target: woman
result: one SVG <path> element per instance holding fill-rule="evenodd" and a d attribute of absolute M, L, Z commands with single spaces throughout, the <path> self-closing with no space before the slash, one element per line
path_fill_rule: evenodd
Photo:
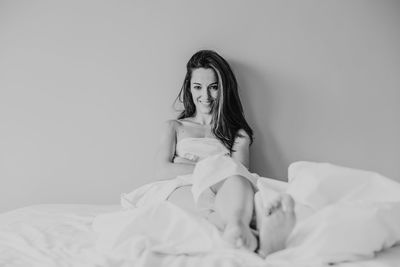
<path fill-rule="evenodd" d="M 157 178 L 166 179 L 184 175 L 192 174 L 195 170 L 197 162 L 202 162 L 203 167 L 207 165 L 204 160 L 213 155 L 222 155 L 211 168 L 219 165 L 218 160 L 225 161 L 229 160 L 240 167 L 244 166 L 240 172 L 233 172 L 227 177 L 219 177 L 213 174 L 213 178 L 206 177 L 207 182 L 200 181 L 208 189 L 205 200 L 208 204 L 208 211 L 204 214 L 199 206 L 199 202 L 195 203 L 192 194 L 193 189 L 191 184 L 177 188 L 169 197 L 169 201 L 189 211 L 201 213 L 223 231 L 223 238 L 235 247 L 243 247 L 255 252 L 258 247 L 260 253 L 266 255 L 283 248 L 286 239 L 294 224 L 293 200 L 287 195 L 281 195 L 271 202 L 268 207 L 262 207 L 258 215 L 262 220 L 261 225 L 256 225 L 261 237 L 258 243 L 257 235 L 250 226 L 254 220 L 254 196 L 256 189 L 256 177 L 248 172 L 249 162 L 249 147 L 253 140 L 253 132 L 244 117 L 242 106 L 239 97 L 236 79 L 228 63 L 216 52 L 208 50 L 203 50 L 194 54 L 187 64 L 187 72 L 178 99 L 183 102 L 184 108 L 177 120 L 172 120 L 167 122 L 161 138 L 157 160 Z M 211 173 L 217 173 L 216 169 Z"/>

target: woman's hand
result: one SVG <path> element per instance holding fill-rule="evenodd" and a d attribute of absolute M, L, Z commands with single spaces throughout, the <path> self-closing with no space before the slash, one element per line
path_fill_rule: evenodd
<path fill-rule="evenodd" d="M 184 158 L 182 157 L 176 156 L 175 158 L 174 156 L 173 163 L 187 164 L 191 165 L 195 165 L 197 161 L 186 159 L 188 158 Z"/>

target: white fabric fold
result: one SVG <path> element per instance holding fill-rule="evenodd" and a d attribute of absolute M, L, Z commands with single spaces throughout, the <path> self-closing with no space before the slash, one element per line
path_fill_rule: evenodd
<path fill-rule="evenodd" d="M 177 178 L 169 180 L 154 182 L 140 187 L 129 193 L 125 193 L 121 194 L 121 204 L 123 208 L 133 208 L 158 203 L 167 199 L 174 190 L 182 186 L 192 185 L 192 191 L 194 200 L 196 203 L 205 201 L 199 201 L 203 193 L 205 198 L 209 199 L 208 193 L 209 193 L 208 189 L 214 185 L 233 175 L 239 175 L 249 180 L 255 189 L 257 191 L 257 182 L 259 175 L 250 173 L 244 165 L 230 157 L 222 154 L 218 154 L 209 157 L 198 162 L 195 167 L 193 174 L 178 176 Z"/>
<path fill-rule="evenodd" d="M 120 200 L 121 206 L 125 209 L 140 207 L 142 206 L 156 204 L 168 199 L 169 195 L 176 189 L 182 186 L 188 185 L 192 185 L 192 174 L 179 176 L 174 179 L 159 181 L 147 184 L 140 187 L 136 189 L 129 193 L 122 193 Z"/>
<path fill-rule="evenodd" d="M 192 184 L 194 198 L 199 200 L 209 187 L 231 175 L 241 175 L 249 179 L 258 191 L 260 198 L 264 203 L 268 203 L 280 193 L 285 191 L 295 199 L 297 212 L 299 207 L 308 207 L 307 216 L 297 213 L 299 220 L 287 241 L 287 248 L 268 256 L 265 261 L 272 266 L 310 266 L 360 260 L 372 257 L 378 252 L 400 243 L 400 184 L 377 173 L 343 167 L 327 163 L 301 162 L 293 163 L 289 168 L 289 185 L 249 173 L 245 167 L 226 156 L 216 155 L 199 162 L 193 174 L 168 181 L 158 182 L 144 186 L 131 193 L 123 195 L 122 204 L 127 210 L 114 214 L 106 214 L 95 219 L 94 227 L 99 236 L 99 248 L 114 250 L 128 256 L 139 255 L 144 251 L 155 251 L 172 254 L 199 253 L 208 253 L 220 249 L 227 249 L 226 244 L 222 242 L 218 230 L 206 220 L 185 212 L 178 207 L 164 200 L 180 185 Z"/>
<path fill-rule="evenodd" d="M 193 173 L 193 181 L 192 192 L 194 199 L 197 204 L 201 195 L 205 190 L 218 183 L 226 179 L 231 176 L 238 175 L 243 177 L 249 180 L 255 189 L 257 188 L 257 181 L 259 176 L 255 174 L 251 174 L 245 166 L 236 160 L 228 156 L 222 155 L 221 154 L 217 155 L 211 156 L 197 163 Z"/>
<path fill-rule="evenodd" d="M 400 184 L 377 173 L 334 165 L 327 163 L 305 162 L 295 162 L 289 168 L 289 184 L 287 192 L 295 199 L 297 205 L 304 205 L 313 209 L 314 213 L 306 219 L 298 223 L 289 238 L 287 244 L 287 248 L 268 257 L 270 263 L 288 262 L 295 264 L 310 266 L 317 264 L 327 264 L 367 259 L 373 257 L 378 252 L 400 243 Z"/>
<path fill-rule="evenodd" d="M 340 166 L 329 163 L 324 163 L 300 161 L 291 164 L 288 169 L 289 186 L 287 193 L 291 194 L 297 202 L 310 207 L 316 211 L 328 205 L 342 201 L 350 201 L 385 202 L 396 202 L 400 201 L 400 183 L 374 172 Z"/>
<path fill-rule="evenodd" d="M 188 213 L 168 201 L 163 201 L 159 203 L 146 206 L 98 216 L 93 223 L 93 228 L 99 235 L 97 242 L 97 248 L 102 251 L 113 251 L 119 254 L 119 256 L 130 258 L 138 256 L 146 250 L 168 254 L 180 254 L 185 253 L 189 254 L 210 252 L 216 249 L 222 248 L 226 245 L 220 237 L 219 231 L 203 218 Z"/>

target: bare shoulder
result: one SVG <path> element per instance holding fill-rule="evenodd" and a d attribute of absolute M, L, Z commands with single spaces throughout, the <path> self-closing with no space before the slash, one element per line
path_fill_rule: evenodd
<path fill-rule="evenodd" d="M 191 125 L 195 124 L 192 118 L 190 117 L 186 117 L 188 118 L 178 119 L 176 121 L 177 123 L 182 126 L 185 125 Z"/>
<path fill-rule="evenodd" d="M 179 126 L 179 124 L 177 120 L 171 119 L 172 120 L 168 120 L 163 123 L 161 128 L 160 129 L 160 140 L 161 144 L 165 144 L 170 143 L 172 144 L 176 137 L 176 133 Z"/>
<path fill-rule="evenodd" d="M 247 133 L 244 129 L 239 129 L 237 132 L 237 137 L 242 138 L 246 138 L 250 139 L 249 135 Z"/>
<path fill-rule="evenodd" d="M 250 150 L 250 146 L 251 140 L 249 136 L 245 130 L 241 129 L 237 131 L 237 132 L 232 149 L 232 151 L 233 151 L 231 156 L 239 161 L 247 168 L 249 168 L 249 161 L 250 155 L 249 157 Z"/>
<path fill-rule="evenodd" d="M 179 120 L 175 119 L 173 119 L 165 121 L 164 126 L 164 128 L 165 130 L 170 132 L 171 131 L 176 131 L 182 124 Z"/>
<path fill-rule="evenodd" d="M 251 140 L 249 136 L 245 130 L 243 129 L 239 129 L 237 132 L 235 139 L 235 143 L 237 144 L 248 145 L 250 144 Z"/>

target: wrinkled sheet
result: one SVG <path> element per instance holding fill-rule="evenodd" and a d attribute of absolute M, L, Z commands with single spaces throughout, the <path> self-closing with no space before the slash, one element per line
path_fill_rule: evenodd
<path fill-rule="evenodd" d="M 288 263 L 307 266 L 318 264 L 329 264 L 373 258 L 377 252 L 393 247 L 400 242 L 400 184 L 376 173 L 333 165 L 328 163 L 298 162 L 289 166 L 289 182 L 286 192 L 294 197 L 298 208 L 296 209 L 299 220 L 288 239 L 286 249 L 268 256 L 264 262 L 279 265 Z M 185 212 L 169 202 L 162 201 L 147 204 L 120 212 L 101 216 L 95 219 L 94 228 L 99 235 L 98 248 L 108 251 L 114 251 L 129 258 L 139 256 L 145 251 L 149 251 L 175 255 L 186 254 L 201 254 L 219 251 L 233 253 L 231 248 L 222 240 L 220 232 L 207 221 Z M 220 181 L 229 175 L 231 170 L 236 173 L 236 165 L 226 157 L 210 157 L 197 165 L 193 175 L 193 193 L 195 201 L 205 188 L 196 193 L 196 180 Z M 264 203 L 280 191 L 268 186 L 267 178 L 258 177 L 256 185 Z M 145 194 L 148 199 L 152 199 L 151 194 Z M 220 166 L 227 166 L 222 172 Z M 257 264 L 255 259 L 253 264 Z"/>
<path fill-rule="evenodd" d="M 297 264 L 302 263 L 309 265 L 316 263 L 333 263 L 362 260 L 374 257 L 376 253 L 400 244 L 400 183 L 374 172 L 339 166 L 328 163 L 304 162 L 294 162 L 289 167 L 289 183 L 286 192 L 294 198 L 297 205 L 308 207 L 311 211 L 309 217 L 299 222 L 289 237 L 286 249 L 270 256 L 270 260 L 284 260 L 284 262 L 290 261 Z"/>
<path fill-rule="evenodd" d="M 112 206 L 106 205 L 53 205 L 36 205 L 0 214 L 0 266 L 13 267 L 24 267 L 28 266 L 39 267 L 81 266 L 124 267 L 140 266 L 151 267 L 157 266 L 162 267 L 217 267 L 262 266 L 266 267 L 293 266 L 290 262 L 270 263 L 255 260 L 256 256 L 238 251 L 221 251 L 198 255 L 167 255 L 154 252 L 146 251 L 135 259 L 128 259 L 111 252 L 107 253 L 100 252 L 96 247 L 97 237 L 93 231 L 91 225 L 96 215 L 120 211 L 120 207 L 116 205 Z M 339 267 L 398 267 L 400 260 L 400 245 L 378 254 L 376 258 L 354 262 L 338 264 Z M 308 267 L 323 266 L 318 264 L 313 264 Z"/>

